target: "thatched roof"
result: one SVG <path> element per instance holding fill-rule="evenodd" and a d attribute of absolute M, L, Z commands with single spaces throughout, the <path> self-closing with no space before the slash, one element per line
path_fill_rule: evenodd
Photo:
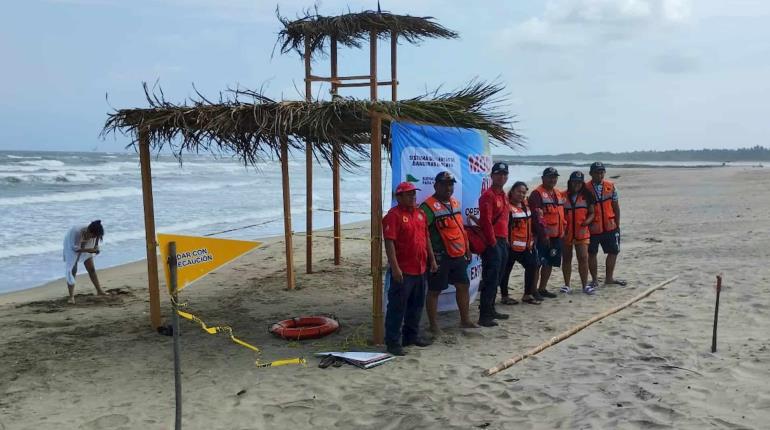
<path fill-rule="evenodd" d="M 366 148 L 370 139 L 371 111 L 384 116 L 383 133 L 389 134 L 389 120 L 397 120 L 447 126 L 485 130 L 493 142 L 514 148 L 521 145 L 522 138 L 513 127 L 513 116 L 501 110 L 501 86 L 474 81 L 467 88 L 444 94 L 432 94 L 396 102 L 359 100 L 340 97 L 333 101 L 274 101 L 256 92 L 239 90 L 215 103 L 200 96 L 189 104 L 175 105 L 164 100 L 162 95 L 152 94 L 144 86 L 150 108 L 122 109 L 109 114 L 102 135 L 121 132 L 137 138 L 139 129 L 148 130 L 153 149 L 158 151 L 167 145 L 179 156 L 186 152 L 232 153 L 248 164 L 280 154 L 281 139 L 287 139 L 291 148 L 304 149 L 307 142 L 312 142 L 316 158 L 331 160 L 332 149 L 336 144 L 342 148 L 341 161 L 346 166 L 355 165 L 354 159 L 369 155 Z"/>
<path fill-rule="evenodd" d="M 291 49 L 303 54 L 305 39 L 309 40 L 312 54 L 323 52 L 326 40 L 332 37 L 336 37 L 338 43 L 344 46 L 360 48 L 363 42 L 368 41 L 371 31 L 376 31 L 381 38 L 388 38 L 394 30 L 398 33 L 399 40 L 404 40 L 415 45 L 426 38 L 443 38 L 450 39 L 457 38 L 459 34 L 432 21 L 433 17 L 417 17 L 406 15 L 397 15 L 387 12 L 365 11 L 358 13 L 352 13 L 336 16 L 323 16 L 307 12 L 304 17 L 291 21 L 284 17 L 278 16 L 285 28 L 279 32 L 277 44 L 281 46 L 281 53 L 288 53 Z"/>

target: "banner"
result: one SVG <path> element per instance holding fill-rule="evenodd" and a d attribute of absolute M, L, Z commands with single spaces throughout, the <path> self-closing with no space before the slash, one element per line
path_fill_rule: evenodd
<path fill-rule="evenodd" d="M 213 270 L 237 258 L 261 245 L 261 242 L 235 240 L 193 236 L 158 234 L 157 238 L 161 255 L 161 260 L 166 278 L 166 284 L 170 289 L 170 274 L 167 262 L 168 252 L 168 245 L 171 241 L 176 242 L 177 261 L 177 277 L 178 291 L 204 276 Z"/>
<path fill-rule="evenodd" d="M 433 185 L 435 176 L 442 171 L 450 171 L 455 177 L 457 181 L 454 188 L 454 196 L 462 205 L 464 224 L 469 224 L 468 215 L 479 215 L 478 201 L 480 194 L 490 186 L 489 173 L 492 165 L 487 133 L 479 130 L 393 122 L 391 126 L 392 144 L 392 191 L 400 182 L 407 181 L 412 182 L 421 190 L 417 192 L 418 205 L 434 193 Z M 481 262 L 479 256 L 474 255 L 467 271 L 469 272 L 471 301 L 475 300 L 478 290 L 481 273 Z M 452 285 L 439 296 L 438 310 L 443 311 L 456 310 L 455 289 Z M 386 276 L 385 295 L 386 299 L 390 276 Z M 393 194 L 391 207 L 397 204 Z"/>

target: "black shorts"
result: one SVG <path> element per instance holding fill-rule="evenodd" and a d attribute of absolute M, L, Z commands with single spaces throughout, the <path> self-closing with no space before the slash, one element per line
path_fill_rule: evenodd
<path fill-rule="evenodd" d="M 589 254 L 597 254 L 598 252 L 599 245 L 601 245 L 602 251 L 606 254 L 618 254 L 620 250 L 620 234 L 618 229 L 597 235 L 591 235 L 588 251 Z"/>
<path fill-rule="evenodd" d="M 435 273 L 429 273 L 428 286 L 429 291 L 442 291 L 448 288 L 448 284 L 470 284 L 467 272 L 468 263 L 464 256 L 456 257 L 450 257 L 446 255 L 440 256 L 436 255 L 439 270 Z"/>
<path fill-rule="evenodd" d="M 559 267 L 561 266 L 563 242 L 561 238 L 551 238 L 549 242 L 550 246 L 547 247 L 542 244 L 538 243 L 537 248 L 537 254 L 540 260 L 540 264 L 544 266 Z"/>

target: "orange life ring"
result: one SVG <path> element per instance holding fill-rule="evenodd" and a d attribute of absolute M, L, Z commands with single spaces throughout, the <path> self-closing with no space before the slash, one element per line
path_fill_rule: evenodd
<path fill-rule="evenodd" d="M 300 317 L 284 320 L 273 324 L 270 330 L 273 334 L 288 340 L 295 340 L 314 339 L 323 337 L 335 332 L 339 329 L 339 324 L 335 319 L 322 316 L 310 316 L 308 317 Z"/>

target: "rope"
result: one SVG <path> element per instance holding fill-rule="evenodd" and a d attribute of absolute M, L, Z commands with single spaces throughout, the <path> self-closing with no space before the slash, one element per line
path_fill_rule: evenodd
<path fill-rule="evenodd" d="M 229 232 L 241 230 L 254 227 L 265 225 L 274 222 L 279 221 L 277 220 L 270 220 L 261 223 L 253 224 L 241 227 L 216 232 L 203 235 L 205 237 L 213 236 L 216 235 Z"/>

